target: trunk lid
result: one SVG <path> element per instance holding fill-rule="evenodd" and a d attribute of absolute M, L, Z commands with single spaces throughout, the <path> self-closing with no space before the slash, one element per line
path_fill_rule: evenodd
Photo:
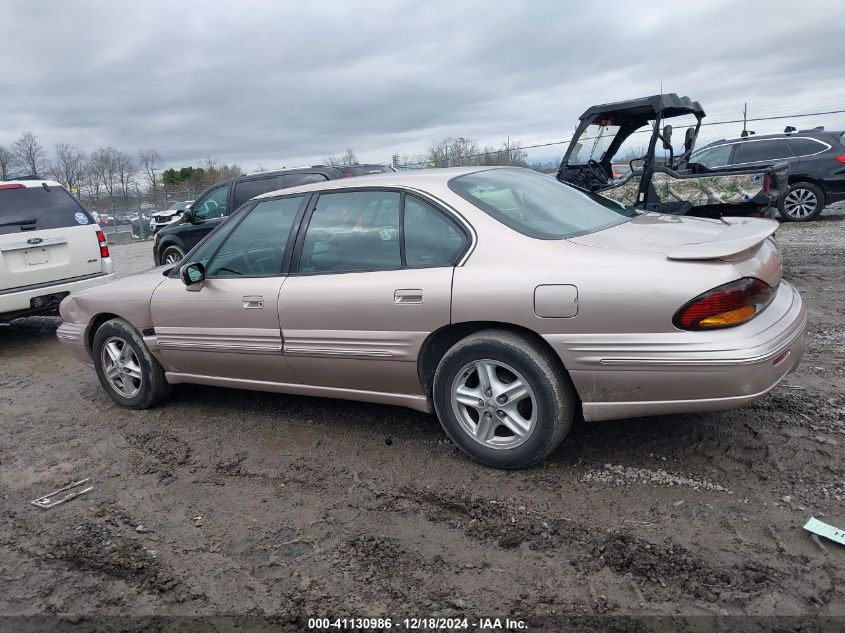
<path fill-rule="evenodd" d="M 586 246 L 601 247 L 625 250 L 663 253 L 667 258 L 677 260 L 740 259 L 751 256 L 754 249 L 774 233 L 780 225 L 774 220 L 751 218 L 728 217 L 717 220 L 653 213 L 638 216 L 629 222 L 594 233 L 572 238 L 568 241 Z"/>

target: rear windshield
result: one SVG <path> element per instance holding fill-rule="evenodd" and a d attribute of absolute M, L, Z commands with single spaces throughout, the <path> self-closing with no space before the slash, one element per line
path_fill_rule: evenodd
<path fill-rule="evenodd" d="M 507 226 L 528 236 L 543 239 L 560 239 L 594 232 L 620 224 L 637 215 L 637 210 L 562 183 L 552 177 L 525 169 L 494 169 L 471 173 L 451 179 L 448 184 L 453 191 Z"/>
<path fill-rule="evenodd" d="M 17 233 L 23 231 L 41 230 L 94 224 L 93 217 L 64 189 L 57 186 L 47 187 L 40 186 L 23 188 L 0 189 L 0 234 Z"/>

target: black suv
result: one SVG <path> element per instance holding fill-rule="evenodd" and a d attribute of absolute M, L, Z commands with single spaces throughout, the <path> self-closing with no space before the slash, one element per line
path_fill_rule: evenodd
<path fill-rule="evenodd" d="M 204 237 L 220 224 L 245 202 L 254 197 L 270 191 L 334 179 L 394 171 L 389 167 L 382 165 L 368 165 L 356 164 L 347 166 L 330 166 L 318 165 L 308 168 L 289 169 L 244 175 L 214 185 L 201 194 L 179 221 L 163 228 L 156 234 L 153 249 L 154 263 L 158 265 L 177 263 Z"/>
<path fill-rule="evenodd" d="M 692 154 L 690 161 L 709 168 L 729 166 L 749 166 L 763 164 L 789 163 L 788 190 L 779 198 L 778 207 L 781 217 L 788 221 L 808 221 L 817 217 L 827 205 L 845 199 L 845 133 L 825 131 L 822 127 L 810 130 L 789 131 L 779 134 L 754 136 L 716 141 L 703 147 Z"/>

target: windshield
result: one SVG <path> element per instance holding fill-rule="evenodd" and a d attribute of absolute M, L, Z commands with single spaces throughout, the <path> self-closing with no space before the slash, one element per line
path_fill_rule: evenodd
<path fill-rule="evenodd" d="M 620 127 L 612 125 L 589 126 L 585 131 L 585 135 L 580 138 L 568 160 L 568 164 L 573 165 L 585 165 L 590 159 L 600 163 L 607 150 L 619 131 Z"/>
<path fill-rule="evenodd" d="M 17 233 L 26 231 L 70 227 L 90 224 L 94 224 L 93 217 L 65 190 L 59 186 L 42 187 L 0 188 L 0 234 Z"/>
<path fill-rule="evenodd" d="M 189 204 L 189 202 L 183 202 L 177 202 L 167 209 L 169 211 L 184 211 Z"/>
<path fill-rule="evenodd" d="M 451 190 L 507 226 L 525 235 L 541 239 L 560 239 L 595 232 L 624 222 L 637 215 L 637 211 L 621 204 L 562 183 L 554 178 L 526 169 L 505 168 L 475 172 L 451 179 L 448 184 Z"/>

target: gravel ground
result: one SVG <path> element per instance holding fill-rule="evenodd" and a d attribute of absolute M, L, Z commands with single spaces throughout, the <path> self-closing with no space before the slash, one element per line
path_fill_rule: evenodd
<path fill-rule="evenodd" d="M 812 223 L 783 225 L 777 236 L 785 257 L 785 276 L 799 287 L 810 310 L 809 346 L 801 368 L 756 405 L 730 412 L 658 417 L 579 425 L 549 461 L 528 471 L 494 471 L 467 460 L 447 439 L 433 416 L 386 406 L 181 385 L 166 405 L 150 411 L 128 411 L 110 403 L 91 370 L 70 359 L 55 341 L 55 319 L 26 319 L 0 329 L 0 614 L 148 615 L 153 614 L 277 614 L 275 630 L 303 630 L 308 616 L 511 616 L 537 624 L 530 630 L 561 630 L 547 618 L 628 614 L 845 616 L 845 548 L 810 536 L 801 527 L 810 515 L 844 528 L 845 359 L 842 297 L 845 292 L 845 207 Z M 88 476 L 95 490 L 48 512 L 33 508 L 28 501 L 58 486 Z M 119 276 L 151 265 L 151 242 L 111 247 Z"/>

